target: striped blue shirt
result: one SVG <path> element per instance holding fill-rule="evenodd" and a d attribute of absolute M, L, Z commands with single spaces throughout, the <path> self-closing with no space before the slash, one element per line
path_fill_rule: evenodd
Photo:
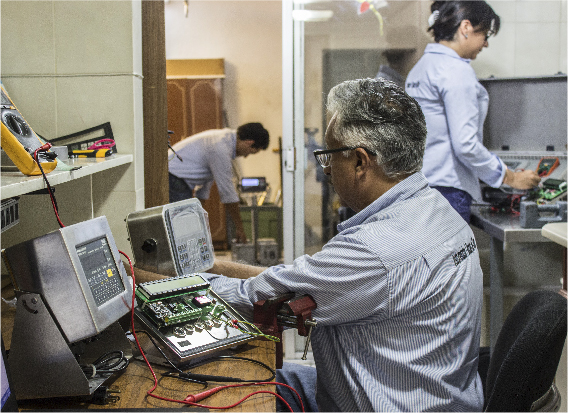
<path fill-rule="evenodd" d="M 248 318 L 252 318 L 252 303 L 290 291 L 311 295 L 318 306 L 312 313 L 318 324 L 312 334 L 312 346 L 318 379 L 316 396 L 320 411 L 480 411 L 483 403 L 482 387 L 477 371 L 481 325 L 482 277 L 478 253 L 471 229 L 439 192 L 430 188 L 423 174 L 419 172 L 399 183 L 362 211 L 338 226 L 339 233 L 316 254 L 298 257 L 292 264 L 271 267 L 256 277 L 244 281 L 210 274 L 203 275 L 210 280 L 213 289 Z"/>
<path fill-rule="evenodd" d="M 169 150 L 169 173 L 185 180 L 190 187 L 196 189 L 196 197 L 200 199 L 208 199 L 213 182 L 216 182 L 222 204 L 240 202 L 233 180 L 232 160 L 236 158 L 236 130 L 225 128 L 204 131 L 184 139 L 173 145 L 173 149 L 181 157 L 183 162 Z"/>
<path fill-rule="evenodd" d="M 457 188 L 466 191 L 476 200 L 481 200 L 480 179 L 492 187 L 499 187 L 502 183 L 507 168 L 502 160 L 483 146 L 483 126 L 487 113 L 489 101 L 489 94 L 477 79 L 469 59 L 462 59 L 452 48 L 436 43 L 427 45 L 422 57 L 409 73 L 406 82 L 406 92 L 417 100 L 425 116 L 428 132 L 424 157 L 423 172 L 431 185 Z"/>

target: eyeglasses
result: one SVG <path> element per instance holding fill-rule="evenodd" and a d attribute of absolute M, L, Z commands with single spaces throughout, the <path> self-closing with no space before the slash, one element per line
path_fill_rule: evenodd
<path fill-rule="evenodd" d="M 494 35 L 493 29 L 492 31 L 491 29 L 489 30 L 485 33 L 485 42 L 487 42 L 490 37 Z"/>
<path fill-rule="evenodd" d="M 491 29 L 487 30 L 482 30 L 481 29 L 473 31 L 476 33 L 483 33 L 484 37 L 484 41 L 487 42 L 490 37 L 494 35 L 494 33 Z"/>
<path fill-rule="evenodd" d="M 353 150 L 359 148 L 363 149 L 371 155 L 376 157 L 376 153 L 361 146 L 355 147 L 343 147 L 334 149 L 322 150 L 314 150 L 313 153 L 318 163 L 322 168 L 326 168 L 330 166 L 331 157 L 331 153 L 340 152 L 349 150 Z"/>

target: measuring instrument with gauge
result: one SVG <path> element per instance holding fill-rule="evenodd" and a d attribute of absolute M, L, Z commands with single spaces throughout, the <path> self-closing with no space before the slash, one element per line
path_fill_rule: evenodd
<path fill-rule="evenodd" d="M 1 86 L 1 147 L 22 173 L 26 175 L 41 175 L 41 168 L 46 173 L 50 172 L 56 167 L 57 163 L 54 152 L 48 151 L 37 152 L 37 163 L 33 153 L 44 144 L 37 134 L 33 130 L 25 120 L 16 107 L 8 95 L 2 84 Z"/>

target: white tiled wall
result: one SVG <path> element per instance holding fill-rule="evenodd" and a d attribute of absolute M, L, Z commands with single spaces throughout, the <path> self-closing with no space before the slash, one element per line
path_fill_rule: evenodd
<path fill-rule="evenodd" d="M 35 1 L 3 0 L 0 5 L 1 17 L 1 76 L 3 84 L 21 113 L 33 129 L 48 140 L 110 122 L 119 153 L 134 154 L 134 163 L 93 176 L 93 190 L 56 194 L 62 213 L 62 218 L 67 225 L 78 221 L 72 218 L 85 219 L 84 197 L 88 197 L 89 211 L 95 216 L 106 215 L 119 249 L 130 251 L 124 220 L 126 214 L 144 206 L 141 24 L 141 0 L 103 1 Z M 3 248 L 11 240 L 3 238 Z M 22 216 L 21 221 L 34 218 Z M 67 215 L 62 212 L 71 209 Z"/>
<path fill-rule="evenodd" d="M 551 75 L 561 72 L 566 73 L 567 69 L 567 63 L 566 0 L 557 0 L 553 1 L 543 0 L 498 0 L 489 2 L 501 19 L 501 29 L 497 36 L 489 39 L 490 47 L 486 48 L 472 64 L 477 74 L 481 78 L 493 75 L 500 77 L 513 77 Z"/>
<path fill-rule="evenodd" d="M 124 73 L 133 74 L 133 43 L 132 30 L 133 14 L 133 3 L 129 1 L 54 1 L 54 43 L 56 50 L 56 65 L 58 74 L 111 74 Z"/>

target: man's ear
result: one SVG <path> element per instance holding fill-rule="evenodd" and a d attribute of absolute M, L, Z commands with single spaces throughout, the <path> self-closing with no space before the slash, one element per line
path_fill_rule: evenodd
<path fill-rule="evenodd" d="M 358 174 L 362 174 L 366 173 L 371 166 L 372 159 L 370 158 L 368 154 L 364 149 L 360 148 L 356 148 L 355 150 L 356 162 L 356 173 Z"/>
<path fill-rule="evenodd" d="M 252 151 L 255 144 L 255 141 L 251 139 L 249 139 L 242 141 L 243 143 L 243 147 L 246 152 L 250 154 Z"/>

